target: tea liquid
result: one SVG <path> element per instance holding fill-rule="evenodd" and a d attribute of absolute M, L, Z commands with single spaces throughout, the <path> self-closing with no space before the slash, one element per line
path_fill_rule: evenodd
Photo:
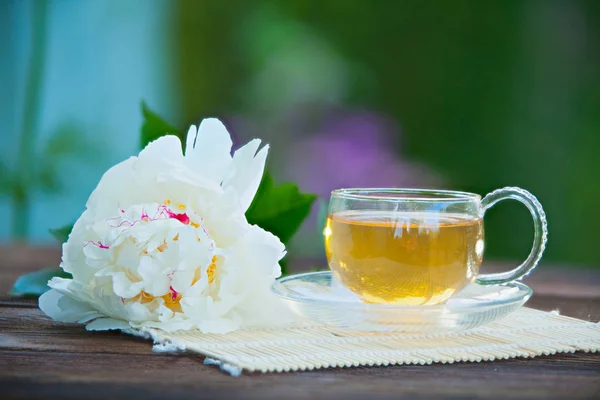
<path fill-rule="evenodd" d="M 324 233 L 327 257 L 334 276 L 349 289 L 361 296 L 364 301 L 372 303 L 388 303 L 404 305 L 440 304 L 476 278 L 483 253 L 483 224 L 480 218 L 459 214 L 411 212 L 366 211 L 348 211 L 329 215 Z"/>

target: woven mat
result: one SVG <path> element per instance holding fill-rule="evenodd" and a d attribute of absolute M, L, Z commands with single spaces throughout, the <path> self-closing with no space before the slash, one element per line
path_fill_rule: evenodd
<path fill-rule="evenodd" d="M 520 357 L 531 357 L 579 351 L 594 352 L 600 350 L 600 323 L 593 323 L 559 315 L 558 312 L 546 312 L 524 307 L 502 319 L 482 327 L 459 333 L 422 335 L 392 333 L 358 332 L 323 326 L 243 330 L 221 335 L 188 332 L 171 334 L 160 331 L 148 332 L 155 341 L 154 351 L 172 351 L 176 349 L 199 353 L 207 357 L 205 363 L 218 365 L 225 371 L 238 376 L 242 371 L 281 372 L 339 367 L 366 366 L 379 366 L 411 364 L 451 363 L 463 361 L 477 362 Z"/>

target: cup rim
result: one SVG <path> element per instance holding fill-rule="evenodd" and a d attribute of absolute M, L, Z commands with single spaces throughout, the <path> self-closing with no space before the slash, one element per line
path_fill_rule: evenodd
<path fill-rule="evenodd" d="M 441 202 L 480 201 L 482 197 L 478 194 L 468 192 L 438 189 L 395 188 L 342 188 L 331 191 L 331 196 L 353 199 L 370 200 L 386 200 L 397 201 L 404 200 L 434 202 Z"/>

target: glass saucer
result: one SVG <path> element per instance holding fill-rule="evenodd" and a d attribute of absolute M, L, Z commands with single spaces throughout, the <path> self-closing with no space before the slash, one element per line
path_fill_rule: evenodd
<path fill-rule="evenodd" d="M 380 331 L 394 331 L 412 333 L 434 333 L 460 331 L 483 325 L 506 315 L 522 306 L 533 294 L 532 290 L 523 283 L 515 282 L 497 286 L 483 286 L 474 283 L 452 296 L 445 304 L 421 306 L 405 306 L 365 303 L 355 294 L 349 291 L 333 278 L 330 271 L 322 271 L 295 275 L 282 278 L 276 281 L 272 287 L 273 292 L 282 298 L 295 313 L 313 322 L 353 330 Z"/>

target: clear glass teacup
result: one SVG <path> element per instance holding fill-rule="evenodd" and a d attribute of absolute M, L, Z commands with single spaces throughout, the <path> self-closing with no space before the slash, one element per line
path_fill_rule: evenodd
<path fill-rule="evenodd" d="M 332 191 L 326 227 L 324 231 L 327 258 L 334 277 L 348 289 L 357 294 L 366 302 L 405 305 L 426 305 L 442 303 L 473 281 L 483 285 L 495 285 L 518 280 L 533 270 L 541 258 L 547 241 L 547 228 L 546 217 L 541 205 L 531 193 L 519 188 L 507 187 L 493 192 L 482 198 L 477 194 L 456 191 L 407 189 L 341 189 Z M 534 223 L 534 239 L 532 249 L 526 261 L 512 271 L 489 274 L 479 274 L 484 248 L 484 236 L 483 217 L 486 210 L 503 199 L 514 199 L 524 204 L 530 210 Z"/>

